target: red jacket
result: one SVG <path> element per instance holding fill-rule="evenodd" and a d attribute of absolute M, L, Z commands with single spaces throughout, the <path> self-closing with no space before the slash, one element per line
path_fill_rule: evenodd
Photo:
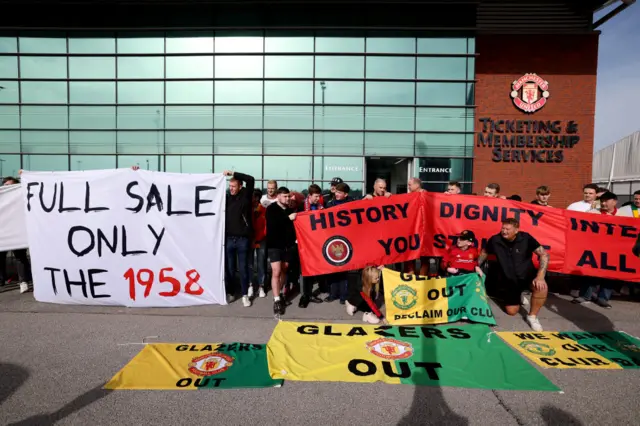
<path fill-rule="evenodd" d="M 265 239 L 266 235 L 266 209 L 259 203 L 253 210 L 253 219 L 254 241 L 256 244 L 260 242 Z"/>
<path fill-rule="evenodd" d="M 477 248 L 471 247 L 466 250 L 461 249 L 456 246 L 452 246 L 443 259 L 443 269 L 451 268 L 449 267 L 470 272 L 474 272 L 476 267 L 478 264 L 478 260 L 479 254 Z"/>

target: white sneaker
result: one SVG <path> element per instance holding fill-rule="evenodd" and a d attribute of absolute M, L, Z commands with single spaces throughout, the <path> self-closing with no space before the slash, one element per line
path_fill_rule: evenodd
<path fill-rule="evenodd" d="M 521 296 L 521 305 L 526 307 L 530 305 L 530 303 L 529 296 L 530 298 L 530 293 L 522 293 Z"/>
<path fill-rule="evenodd" d="M 353 316 L 357 310 L 357 308 L 358 307 L 354 306 L 347 301 L 345 302 L 347 314 L 351 316 Z"/>
<path fill-rule="evenodd" d="M 380 319 L 376 317 L 373 313 L 369 312 L 363 314 L 363 322 L 366 322 L 370 324 L 378 324 L 380 323 Z"/>
<path fill-rule="evenodd" d="M 27 283 L 26 282 L 22 282 L 19 284 L 20 294 L 22 294 L 28 291 L 29 289 L 29 287 Z"/>
<path fill-rule="evenodd" d="M 259 289 L 259 294 L 258 294 L 260 298 L 264 298 L 266 297 L 266 293 L 265 292 L 264 287 L 260 286 Z"/>
<path fill-rule="evenodd" d="M 537 317 L 538 316 L 534 316 L 528 315 L 526 319 L 527 323 L 529 324 L 533 331 L 539 332 L 543 332 L 543 328 L 540 323 Z"/>
<path fill-rule="evenodd" d="M 242 302 L 244 307 L 250 307 L 251 305 L 251 301 L 249 297 L 250 296 L 243 296 L 242 298 Z"/>
<path fill-rule="evenodd" d="M 251 299 L 252 298 L 254 297 L 254 289 L 252 284 L 250 284 L 248 290 L 248 292 L 247 297 Z"/>

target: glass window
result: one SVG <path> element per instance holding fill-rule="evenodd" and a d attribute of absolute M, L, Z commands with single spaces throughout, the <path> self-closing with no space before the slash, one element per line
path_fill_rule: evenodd
<path fill-rule="evenodd" d="M 8 130 L 0 130 L 0 152 L 11 153 L 11 152 L 20 153 L 20 131 L 18 130 L 6 131 Z M 2 162 L 1 160 L 4 156 L 0 155 L 0 167 Z M 0 173 L 0 177 L 5 176 Z"/>
<path fill-rule="evenodd" d="M 70 103 L 75 104 L 112 104 L 116 103 L 116 82 L 86 82 L 70 81 L 69 86 Z"/>
<path fill-rule="evenodd" d="M 19 47 L 20 53 L 48 53 L 63 54 L 67 53 L 67 42 L 65 37 L 61 34 L 62 36 L 57 38 L 43 37 L 19 37 Z"/>
<path fill-rule="evenodd" d="M 3 89 L 0 89 L 0 103 L 15 103 L 15 104 L 19 103 L 19 98 L 18 81 L 0 81 L 0 87 L 3 87 Z"/>
<path fill-rule="evenodd" d="M 376 155 L 413 156 L 414 152 L 414 134 L 410 133 L 394 133 L 390 132 L 378 133 L 369 132 L 365 134 L 365 155 Z"/>
<path fill-rule="evenodd" d="M 0 78 L 18 78 L 18 64 L 17 57 L 13 56 L 0 56 Z"/>
<path fill-rule="evenodd" d="M 238 104 L 247 103 L 263 103 L 263 94 L 262 81 L 216 81 L 214 94 L 215 96 L 215 103 L 234 103 Z"/>
<path fill-rule="evenodd" d="M 21 84 L 21 94 L 23 103 L 31 103 L 54 104 L 58 103 L 63 104 L 67 103 L 67 82 L 43 82 L 23 81 Z M 4 94 L 4 90 L 0 93 Z"/>
<path fill-rule="evenodd" d="M 289 180 L 279 179 L 278 182 L 279 186 L 284 186 L 288 188 L 292 192 L 297 192 L 303 194 L 305 197 L 308 193 L 308 187 L 314 182 L 310 181 Z M 265 181 L 264 186 L 263 193 L 266 193 L 266 185 L 268 181 Z"/>
<path fill-rule="evenodd" d="M 363 155 L 363 133 L 359 132 L 315 132 L 314 139 L 314 154 L 328 154 Z"/>
<path fill-rule="evenodd" d="M 415 58 L 411 57 L 366 57 L 366 78 L 383 79 L 415 79 Z"/>
<path fill-rule="evenodd" d="M 316 52 L 325 52 L 348 53 L 360 53 L 365 51 L 365 39 L 362 37 L 316 37 Z"/>
<path fill-rule="evenodd" d="M 293 154 L 297 155 L 312 154 L 312 150 L 313 136 L 312 132 L 270 131 L 264 131 L 264 154 Z"/>
<path fill-rule="evenodd" d="M 117 40 L 117 54 L 151 54 L 164 53 L 165 49 L 165 41 L 162 33 L 155 34 L 153 33 L 123 34 L 121 33 Z"/>
<path fill-rule="evenodd" d="M 264 159 L 264 174 L 265 178 L 280 180 L 301 180 L 312 181 L 312 157 L 308 156 L 266 156 Z"/>
<path fill-rule="evenodd" d="M 419 38 L 417 41 L 417 54 L 467 54 L 467 38 Z"/>
<path fill-rule="evenodd" d="M 0 129 L 16 129 L 20 128 L 19 106 L 0 106 Z"/>
<path fill-rule="evenodd" d="M 214 78 L 214 61 L 213 56 L 174 56 L 166 58 L 166 78 L 170 79 L 175 78 Z"/>
<path fill-rule="evenodd" d="M 71 131 L 69 135 L 69 145 L 71 153 L 82 154 L 108 154 L 116 152 L 116 132 L 110 131 Z M 115 166 L 115 159 L 114 161 L 114 168 Z"/>
<path fill-rule="evenodd" d="M 369 53 L 394 53 L 398 54 L 402 53 L 415 54 L 416 50 L 416 38 L 394 38 L 372 37 L 368 37 L 366 41 L 366 51 Z"/>
<path fill-rule="evenodd" d="M 264 103 L 301 104 L 309 104 L 313 103 L 313 82 L 309 81 L 265 81 L 265 94 Z"/>
<path fill-rule="evenodd" d="M 117 134 L 117 152 L 125 154 L 159 154 L 163 153 L 164 139 L 164 131 L 119 131 Z"/>
<path fill-rule="evenodd" d="M 265 56 L 265 78 L 313 78 L 314 67 L 312 56 Z"/>
<path fill-rule="evenodd" d="M 71 106 L 69 109 L 69 113 L 70 129 L 116 129 L 116 106 Z"/>
<path fill-rule="evenodd" d="M 69 171 L 69 159 L 67 155 L 31 155 L 25 154 L 23 157 L 24 170 L 35 171 Z"/>
<path fill-rule="evenodd" d="M 166 103 L 185 104 L 212 104 L 213 102 L 214 94 L 213 81 L 166 81 Z"/>
<path fill-rule="evenodd" d="M 216 154 L 262 154 L 262 131 L 214 131 L 214 150 Z"/>
<path fill-rule="evenodd" d="M 442 105 L 463 106 L 467 104 L 467 85 L 464 83 L 417 83 L 417 105 Z"/>
<path fill-rule="evenodd" d="M 160 79 L 164 78 L 164 57 L 118 57 L 117 64 L 117 75 L 119 79 Z"/>
<path fill-rule="evenodd" d="M 263 52 L 264 46 L 264 38 L 261 36 L 233 36 L 233 33 L 221 31 L 217 31 L 215 41 L 215 51 L 219 53 L 238 53 Z M 260 32 L 256 32 L 256 35 L 263 34 Z"/>
<path fill-rule="evenodd" d="M 213 106 L 165 106 L 165 125 L 167 129 L 212 129 L 214 124 L 213 117 Z"/>
<path fill-rule="evenodd" d="M 173 154 L 213 154 L 213 131 L 169 131 L 165 133 L 165 152 Z M 211 169 L 211 163 L 209 167 Z"/>
<path fill-rule="evenodd" d="M 164 82 L 118 82 L 117 89 L 118 103 L 129 104 L 164 104 Z"/>
<path fill-rule="evenodd" d="M 473 140 L 467 140 L 467 134 L 461 133 L 451 133 L 429 134 L 420 133 L 415 135 L 416 155 L 423 156 L 437 157 L 466 156 L 467 144 L 469 141 L 472 148 L 473 144 Z"/>
<path fill-rule="evenodd" d="M 316 106 L 314 110 L 314 128 L 317 130 L 362 130 L 364 127 L 364 107 L 329 106 L 324 107 L 320 106 Z"/>
<path fill-rule="evenodd" d="M 367 130 L 399 131 L 403 130 L 408 131 L 414 130 L 414 108 L 388 107 L 367 107 L 366 112 L 365 125 Z"/>
<path fill-rule="evenodd" d="M 263 118 L 262 114 L 263 106 L 221 106 L 216 105 L 213 110 L 214 112 L 214 120 L 213 124 L 216 129 L 262 129 L 262 124 Z"/>
<path fill-rule="evenodd" d="M 23 130 L 21 133 L 21 139 L 22 151 L 26 153 L 68 153 L 68 131 L 27 131 Z"/>
<path fill-rule="evenodd" d="M 304 130 L 313 128 L 313 118 L 312 111 L 313 107 L 293 106 L 265 106 L 264 111 L 264 129 L 299 129 Z"/>
<path fill-rule="evenodd" d="M 212 173 L 213 169 L 213 157 L 209 155 L 207 156 L 169 155 L 165 157 L 166 167 L 166 172 L 187 173 Z"/>
<path fill-rule="evenodd" d="M 159 155 L 121 155 L 117 157 L 117 168 L 129 168 L 135 165 L 145 170 L 158 171 L 163 171 L 163 157 Z"/>
<path fill-rule="evenodd" d="M 326 82 L 316 82 L 315 95 L 315 104 L 359 104 L 364 104 L 364 82 L 360 81 L 330 81 Z"/>
<path fill-rule="evenodd" d="M 21 126 L 25 129 L 68 129 L 68 108 L 65 106 L 22 106 L 21 111 Z"/>
<path fill-rule="evenodd" d="M 115 79 L 116 75 L 116 62 L 114 57 L 69 57 L 69 79 Z"/>
<path fill-rule="evenodd" d="M 14 37 L 0 37 L 0 53 L 17 53 L 17 39 Z"/>
<path fill-rule="evenodd" d="M 217 56 L 215 59 L 215 78 L 263 78 L 263 56 Z"/>
<path fill-rule="evenodd" d="M 113 34 L 100 34 L 92 33 L 82 37 L 75 36 L 68 39 L 69 53 L 92 54 L 115 54 L 116 43 Z"/>
<path fill-rule="evenodd" d="M 166 53 L 214 53 L 214 42 L 213 31 L 206 31 L 204 32 L 171 32 L 167 34 L 166 41 Z"/>
<path fill-rule="evenodd" d="M 467 77 L 467 57 L 423 57 L 418 59 L 418 73 L 417 78 L 427 80 L 431 79 L 438 80 L 465 80 Z"/>
<path fill-rule="evenodd" d="M 467 39 L 467 53 L 472 54 L 476 53 L 475 52 L 475 38 L 471 38 L 473 37 Z"/>
<path fill-rule="evenodd" d="M 363 56 L 316 56 L 315 69 L 315 77 L 318 78 L 354 78 L 352 79 L 364 78 L 364 69 L 365 65 Z"/>
<path fill-rule="evenodd" d="M 221 172 L 225 170 L 238 171 L 252 176 L 257 180 L 263 178 L 262 167 L 262 161 L 263 157 L 259 156 L 239 156 L 217 155 L 214 158 L 214 170 L 217 172 Z"/>
<path fill-rule="evenodd" d="M 71 171 L 99 170 L 116 169 L 116 155 L 72 155 L 70 159 Z"/>
<path fill-rule="evenodd" d="M 21 168 L 19 155 L 10 155 L 0 154 L 0 176 L 5 177 L 10 176 L 17 177 Z"/>
<path fill-rule="evenodd" d="M 265 52 L 314 52 L 314 37 L 298 37 L 276 36 L 268 32 L 265 38 Z"/>
<path fill-rule="evenodd" d="M 465 77 L 469 80 L 471 80 L 475 79 L 475 58 L 473 57 L 468 57 L 467 60 L 467 77 Z"/>
<path fill-rule="evenodd" d="M 20 58 L 20 74 L 21 78 L 41 79 L 67 79 L 67 57 L 43 57 L 45 56 L 34 57 L 24 56 Z"/>
<path fill-rule="evenodd" d="M 144 129 L 159 130 L 164 128 L 164 106 L 119 106 L 117 109 L 117 125 L 118 129 Z"/>
<path fill-rule="evenodd" d="M 472 111 L 462 108 L 417 108 L 416 113 L 416 131 L 439 131 L 462 132 L 466 130 L 473 131 L 473 128 L 467 129 L 466 127 L 468 116 Z"/>
<path fill-rule="evenodd" d="M 391 105 L 415 105 L 415 83 L 393 82 L 366 82 L 366 104 Z"/>
<path fill-rule="evenodd" d="M 322 156 L 314 158 L 314 168 L 313 179 L 323 181 L 330 180 L 338 176 L 347 181 L 359 181 L 363 180 L 363 157 L 338 157 Z"/>

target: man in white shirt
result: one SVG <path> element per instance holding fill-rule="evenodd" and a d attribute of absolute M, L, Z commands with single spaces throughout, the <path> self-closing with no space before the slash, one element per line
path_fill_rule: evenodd
<path fill-rule="evenodd" d="M 276 193 L 278 188 L 277 181 L 273 180 L 269 180 L 267 184 L 267 189 L 266 194 L 262 196 L 260 200 L 260 204 L 265 208 L 277 201 L 278 197 Z"/>
<path fill-rule="evenodd" d="M 595 204 L 598 190 L 598 186 L 595 184 L 588 184 L 583 187 L 583 199 L 584 200 L 572 203 L 567 209 L 572 211 L 587 212 L 593 209 Z"/>
<path fill-rule="evenodd" d="M 622 207 L 618 210 L 616 215 L 619 216 L 629 217 L 640 218 L 640 190 L 634 192 L 633 197 L 633 203 L 629 205 Z"/>

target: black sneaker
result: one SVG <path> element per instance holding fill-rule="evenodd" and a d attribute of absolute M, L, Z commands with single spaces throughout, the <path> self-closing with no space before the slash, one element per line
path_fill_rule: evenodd
<path fill-rule="evenodd" d="M 286 308 L 287 304 L 285 300 L 284 302 L 281 298 L 280 305 L 279 314 L 282 315 L 286 314 L 285 313 Z M 291 304 L 291 302 L 288 303 Z"/>
<path fill-rule="evenodd" d="M 607 309 L 611 309 L 612 307 L 606 300 L 602 299 L 598 299 L 595 303 L 601 307 Z"/>
<path fill-rule="evenodd" d="M 332 302 L 338 298 L 331 297 L 333 296 L 329 296 L 325 298 L 324 301 L 325 302 L 329 303 Z"/>
<path fill-rule="evenodd" d="M 307 308 L 310 302 L 310 298 L 308 296 L 304 296 L 304 294 L 300 299 L 299 303 L 299 307 L 302 308 Z"/>
<path fill-rule="evenodd" d="M 279 301 L 274 301 L 273 309 L 274 315 L 280 315 L 284 308 L 282 300 L 277 300 Z"/>
<path fill-rule="evenodd" d="M 311 296 L 310 298 L 310 302 L 313 303 L 321 303 L 324 301 L 318 297 L 314 296 Z"/>

